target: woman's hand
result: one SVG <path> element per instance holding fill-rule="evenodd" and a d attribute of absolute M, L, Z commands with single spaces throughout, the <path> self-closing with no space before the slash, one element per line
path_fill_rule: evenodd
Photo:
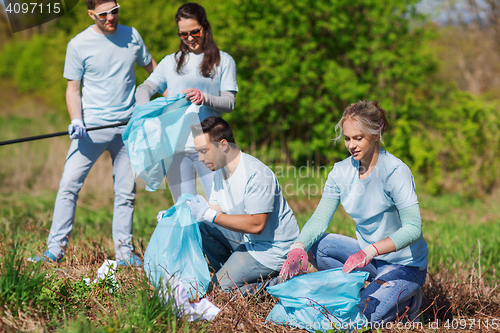
<path fill-rule="evenodd" d="M 308 257 L 303 245 L 300 243 L 296 243 L 292 245 L 291 250 L 288 254 L 286 260 L 281 269 L 279 276 L 285 281 L 294 276 L 298 274 L 300 268 L 306 274 L 308 267 Z"/>
<path fill-rule="evenodd" d="M 182 91 L 183 94 L 186 93 L 186 99 L 194 104 L 198 105 L 202 105 L 204 102 L 204 97 L 202 92 L 198 89 L 193 88 L 189 88 Z"/>
<path fill-rule="evenodd" d="M 378 251 L 375 246 L 371 244 L 364 249 L 359 251 L 356 253 L 348 257 L 348 258 L 344 264 L 342 271 L 345 273 L 349 273 L 355 269 L 364 267 L 368 265 L 374 257 L 378 255 Z"/>

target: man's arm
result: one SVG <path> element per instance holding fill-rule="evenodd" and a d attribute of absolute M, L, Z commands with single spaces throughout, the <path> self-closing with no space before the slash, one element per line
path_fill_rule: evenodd
<path fill-rule="evenodd" d="M 76 119 L 82 119 L 81 99 L 80 86 L 80 81 L 74 80 L 68 80 L 66 94 L 66 101 L 69 115 L 71 120 Z"/>
<path fill-rule="evenodd" d="M 213 222 L 229 230 L 243 233 L 256 234 L 261 234 L 265 227 L 267 222 L 268 213 L 249 215 L 251 214 L 232 215 L 224 214 L 221 209 L 219 205 L 215 205 L 209 204 L 210 208 L 216 211 L 217 215 Z"/>
<path fill-rule="evenodd" d="M 144 66 L 140 66 L 143 68 L 149 73 L 147 74 L 151 74 L 154 70 L 156 68 L 157 64 L 153 58 L 150 63 Z"/>
<path fill-rule="evenodd" d="M 241 233 L 256 234 L 258 235 L 262 233 L 267 223 L 268 213 L 251 215 L 247 214 L 235 215 L 231 215 L 220 213 L 218 213 L 214 220 L 214 223 L 229 230 L 239 232 Z"/>
<path fill-rule="evenodd" d="M 258 235 L 262 233 L 267 223 L 268 213 L 254 214 L 240 214 L 232 215 L 224 214 L 220 206 L 210 204 L 201 196 L 197 195 L 197 199 L 190 200 L 186 202 L 191 210 L 191 212 L 198 222 L 210 223 L 214 223 L 229 230 L 243 233 L 256 234 Z"/>

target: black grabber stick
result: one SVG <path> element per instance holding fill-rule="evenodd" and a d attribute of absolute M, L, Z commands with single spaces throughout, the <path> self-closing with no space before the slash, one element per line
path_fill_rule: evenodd
<path fill-rule="evenodd" d="M 42 135 L 23 138 L 13 140 L 5 141 L 0 142 L 0 146 L 18 143 L 23 142 L 38 140 L 48 138 L 61 136 L 68 135 L 67 131 L 63 132 L 59 132 L 48 134 Z M 129 122 L 127 121 L 125 122 L 119 123 L 101 126 L 89 128 L 85 128 L 87 132 L 97 130 L 116 127 L 120 126 L 125 125 Z"/>

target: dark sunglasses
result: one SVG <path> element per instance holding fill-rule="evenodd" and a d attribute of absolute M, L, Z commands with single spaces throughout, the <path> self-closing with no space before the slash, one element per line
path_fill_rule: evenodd
<path fill-rule="evenodd" d="M 101 20 L 105 20 L 108 16 L 109 14 L 116 15 L 119 13 L 120 6 L 117 2 L 117 6 L 114 7 L 108 11 L 104 11 L 97 13 L 96 12 L 92 10 L 92 12 L 97 18 Z"/>
<path fill-rule="evenodd" d="M 190 37 L 188 36 L 195 37 L 200 37 L 201 35 L 201 29 L 203 28 L 198 28 L 200 29 L 195 29 L 191 31 L 187 32 L 179 32 L 177 33 L 180 38 L 184 39 L 188 39 Z"/>

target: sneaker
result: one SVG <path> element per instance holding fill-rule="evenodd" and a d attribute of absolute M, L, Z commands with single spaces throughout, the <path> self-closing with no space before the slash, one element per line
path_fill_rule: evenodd
<path fill-rule="evenodd" d="M 117 263 L 118 266 L 133 267 L 137 267 L 142 266 L 143 262 L 142 261 L 138 256 L 131 252 L 129 258 L 119 260 Z"/>
<path fill-rule="evenodd" d="M 408 318 L 411 322 L 412 321 L 420 315 L 420 308 L 422 301 L 422 293 L 420 289 L 412 299 L 408 312 Z"/>
<path fill-rule="evenodd" d="M 58 258 L 53 254 L 47 250 L 45 250 L 42 256 L 38 255 L 35 256 L 27 259 L 30 261 L 35 262 L 45 261 L 46 262 L 56 263 L 61 261 L 63 257 L 62 256 Z"/>

